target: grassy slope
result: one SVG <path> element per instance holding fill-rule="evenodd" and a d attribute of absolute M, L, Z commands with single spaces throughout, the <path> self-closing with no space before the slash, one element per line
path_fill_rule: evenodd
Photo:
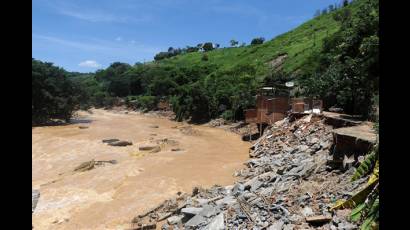
<path fill-rule="evenodd" d="M 320 51 L 324 38 L 333 34 L 340 28 L 340 24 L 333 19 L 334 12 L 317 17 L 306 22 L 294 29 L 260 45 L 231 48 L 223 48 L 207 52 L 209 58 L 208 63 L 217 65 L 221 71 L 228 70 L 239 64 L 249 63 L 257 67 L 257 77 L 264 77 L 268 70 L 267 63 L 275 58 L 280 54 L 286 52 L 288 57 L 283 64 L 284 71 L 288 73 L 294 73 L 305 65 L 311 65 L 311 63 L 307 63 L 307 59 L 315 53 Z M 157 64 L 163 65 L 186 66 L 204 63 L 201 59 L 203 54 L 198 52 L 175 56 L 161 61 Z M 347 6 L 354 11 L 355 4 Z"/>

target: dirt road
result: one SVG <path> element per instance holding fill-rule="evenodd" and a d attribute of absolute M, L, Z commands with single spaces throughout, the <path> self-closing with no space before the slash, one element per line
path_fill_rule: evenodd
<path fill-rule="evenodd" d="M 193 126 L 186 128 L 187 124 L 179 123 L 160 118 L 149 117 L 135 113 L 124 114 L 101 110 L 92 110 L 92 114 L 80 112 L 79 117 L 74 124 L 63 126 L 37 127 L 32 129 L 32 187 L 40 190 L 41 196 L 33 216 L 33 229 L 124 229 L 129 227 L 128 222 L 137 214 L 180 192 L 191 192 L 194 186 L 208 187 L 215 184 L 228 185 L 234 181 L 233 172 L 242 167 L 242 163 L 248 158 L 249 143 L 243 142 L 238 135 L 219 129 L 200 126 Z M 72 172 L 82 162 L 93 160 L 116 160 L 118 164 L 107 164 L 85 172 Z M 165 140 L 161 142 L 161 151 L 156 153 L 147 153 L 137 149 L 141 144 Z M 132 146 L 120 147 L 109 146 L 101 141 L 108 138 L 116 138 L 133 142 Z M 78 126 L 89 127 L 82 129 Z"/>

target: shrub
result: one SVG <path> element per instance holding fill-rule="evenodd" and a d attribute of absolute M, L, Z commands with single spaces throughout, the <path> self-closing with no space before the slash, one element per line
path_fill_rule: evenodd
<path fill-rule="evenodd" d="M 265 38 L 261 37 L 257 37 L 259 38 L 255 38 L 251 41 L 251 45 L 256 45 L 263 44 L 265 40 Z"/>
<path fill-rule="evenodd" d="M 155 96 L 138 96 L 136 100 L 137 106 L 141 109 L 145 111 L 150 110 L 152 110 L 156 108 L 157 101 Z"/>
<path fill-rule="evenodd" d="M 221 116 L 224 120 L 231 121 L 234 119 L 234 114 L 232 110 L 227 110 L 223 112 Z"/>

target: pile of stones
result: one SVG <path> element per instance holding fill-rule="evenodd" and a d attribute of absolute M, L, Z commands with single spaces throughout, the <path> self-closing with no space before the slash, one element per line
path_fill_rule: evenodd
<path fill-rule="evenodd" d="M 325 124 L 324 119 L 320 116 L 309 115 L 299 118 L 288 117 L 266 129 L 263 135 L 251 147 L 250 155 L 251 159 L 245 163 L 246 167 L 234 174 L 239 178 L 234 185 L 222 187 L 217 185 L 208 189 L 195 188 L 192 194 L 180 194 L 175 198 L 167 201 L 133 220 L 133 229 L 150 229 L 145 226 L 159 226 L 163 229 L 266 229 L 270 230 L 311 229 L 358 229 L 357 224 L 349 222 L 349 210 L 330 211 L 330 207 L 339 199 L 347 199 L 366 185 L 367 177 L 351 183 L 351 177 L 356 169 L 341 170 L 330 167 L 327 163 L 327 159 L 332 153 L 333 144 L 332 127 Z"/>

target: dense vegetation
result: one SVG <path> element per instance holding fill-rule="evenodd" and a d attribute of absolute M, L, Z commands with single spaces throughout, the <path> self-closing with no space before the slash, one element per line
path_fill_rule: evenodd
<path fill-rule="evenodd" d="M 308 95 L 317 96 L 332 104 L 336 104 L 344 108 L 347 113 L 360 114 L 367 116 L 371 114 L 373 105 L 378 96 L 379 83 L 379 22 L 378 1 L 372 0 L 358 1 L 357 11 L 353 12 L 348 8 L 344 8 L 333 15 L 334 19 L 341 22 L 341 29 L 331 37 L 325 39 L 323 49 L 317 56 L 310 57 L 320 64 L 314 71 L 305 73 L 304 77 L 302 81 Z"/>
<path fill-rule="evenodd" d="M 128 105 L 148 110 L 153 109 L 159 100 L 169 100 L 178 120 L 189 119 L 195 122 L 205 121 L 220 116 L 230 120 L 243 119 L 243 110 L 254 105 L 254 96 L 258 88 L 263 85 L 282 84 L 291 79 L 295 81 L 300 95 L 315 96 L 325 99 L 325 107 L 335 105 L 343 107 L 347 112 L 368 115 L 372 104 L 372 97 L 376 95 L 378 90 L 378 2 L 374 0 L 358 0 L 344 6 L 336 6 L 310 20 L 293 30 L 267 41 L 262 37 L 253 39 L 248 46 L 243 45 L 238 47 L 239 42 L 233 39 L 230 42 L 232 47 L 221 48 L 212 42 L 206 42 L 193 47 L 188 46 L 182 49 L 170 47 L 167 52 L 161 52 L 156 55 L 153 62 L 131 65 L 117 62 L 93 74 L 71 74 L 70 78 L 74 84 L 82 88 L 78 90 L 82 99 L 80 105 L 85 108 L 90 106 L 103 107 L 112 106 L 118 98 L 124 98 Z"/>
<path fill-rule="evenodd" d="M 68 73 L 62 69 L 54 66 L 50 63 L 44 63 L 38 60 L 32 59 L 32 124 L 40 124 L 48 121 L 51 119 L 58 119 L 69 120 L 73 112 L 77 109 L 82 96 L 79 86 L 72 82 L 68 77 Z"/>

